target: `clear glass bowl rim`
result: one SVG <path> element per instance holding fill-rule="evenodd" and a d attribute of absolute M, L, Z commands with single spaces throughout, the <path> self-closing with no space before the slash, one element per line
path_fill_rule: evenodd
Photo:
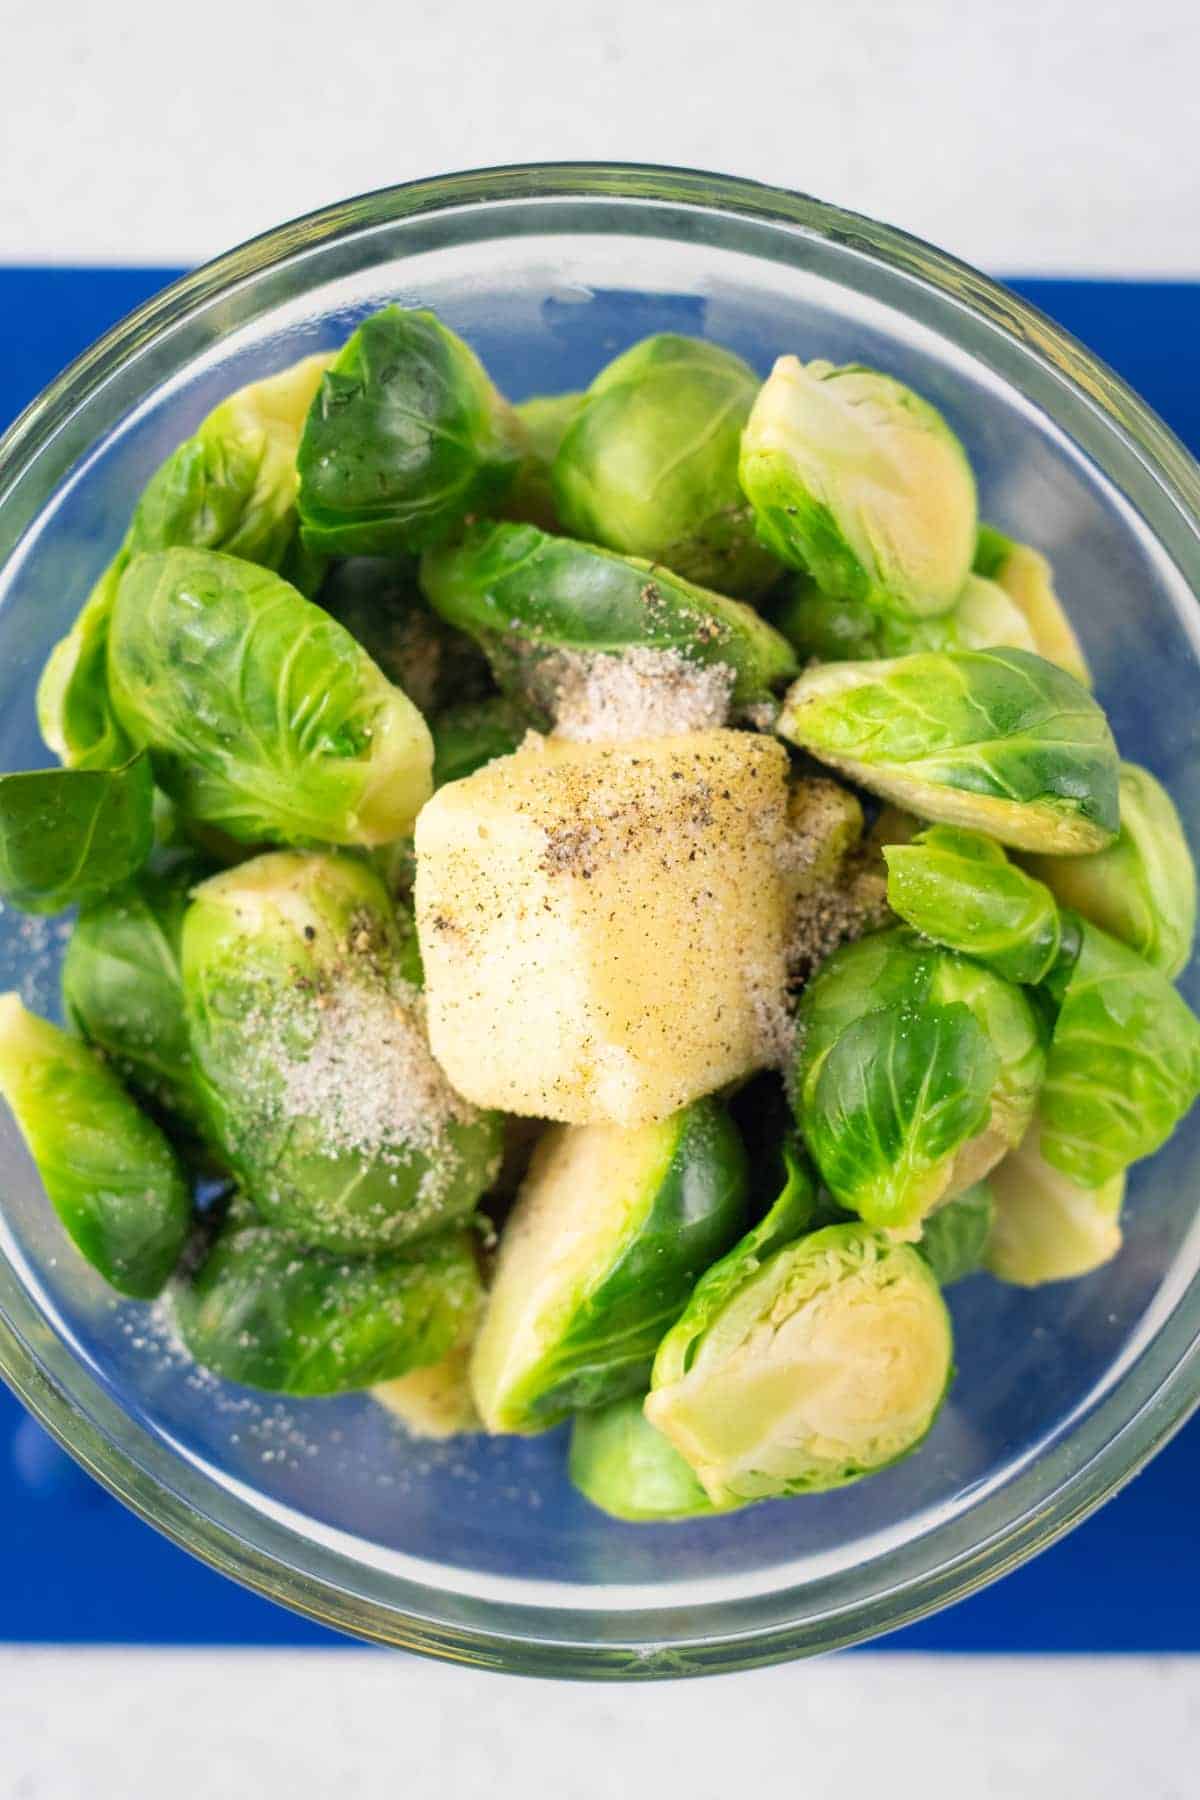
<path fill-rule="evenodd" d="M 860 1642 L 960 1599 L 1051 1544 L 1128 1481 L 1200 1405 L 1200 1275 L 1193 1279 L 1144 1351 L 1093 1408 L 1048 1451 L 979 1505 L 865 1565 L 816 1583 L 690 1609 L 679 1601 L 626 1614 L 584 1606 L 569 1611 L 453 1592 L 364 1566 L 345 1550 L 307 1537 L 224 1490 L 133 1420 L 54 1337 L 11 1264 L 0 1262 L 0 1374 L 62 1446 L 111 1492 L 156 1528 L 221 1572 L 304 1615 L 366 1639 L 507 1673 L 597 1679 L 672 1677 L 748 1668 Z M 1112 371 L 1037 309 L 968 266 L 905 233 L 792 191 L 711 173 L 641 164 L 551 163 L 486 168 L 413 181 L 340 202 L 265 233 L 168 286 L 99 339 L 41 393 L 0 439 L 0 562 L 33 522 L 21 504 L 4 512 L 25 472 L 88 400 L 126 362 L 218 297 L 343 239 L 450 209 L 495 209 L 492 236 L 503 236 L 503 211 L 511 202 L 616 202 L 628 220 L 666 206 L 702 214 L 710 236 L 746 221 L 841 245 L 953 306 L 966 334 L 1019 351 L 1027 392 L 1055 418 L 1065 396 L 1140 465 L 1139 511 L 1200 591 L 1200 467 L 1170 430 Z M 71 443 L 72 466 L 90 446 Z"/>

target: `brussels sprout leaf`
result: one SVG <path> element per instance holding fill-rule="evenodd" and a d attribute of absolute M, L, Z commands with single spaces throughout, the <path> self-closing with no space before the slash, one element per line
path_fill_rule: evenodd
<path fill-rule="evenodd" d="M 116 769 L 43 770 L 0 775 L 0 896 L 20 911 L 51 913 L 96 899 L 132 876 L 145 862 L 153 846 L 153 778 L 149 758 L 143 753 Z"/>

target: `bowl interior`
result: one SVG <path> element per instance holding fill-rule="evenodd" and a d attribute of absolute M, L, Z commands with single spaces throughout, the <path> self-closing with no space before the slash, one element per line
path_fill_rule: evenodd
<path fill-rule="evenodd" d="M 1163 502 L 1136 452 L 1086 395 L 1070 388 L 1013 339 L 855 242 L 744 219 L 734 228 L 685 208 L 572 203 L 462 209 L 343 234 L 201 303 L 133 348 L 43 445 L 5 503 L 19 541 L 0 578 L 0 766 L 17 769 L 46 761 L 32 712 L 37 672 L 119 540 L 134 498 L 159 460 L 233 387 L 343 338 L 362 315 L 390 300 L 432 306 L 471 342 L 511 397 L 583 386 L 608 358 L 648 332 L 668 330 L 711 337 L 766 371 L 779 352 L 877 364 L 909 382 L 945 411 L 977 468 L 983 516 L 1049 553 L 1123 751 L 1163 778 L 1200 844 L 1196 607 L 1177 561 L 1162 545 Z M 219 1383 L 193 1368 L 172 1344 L 156 1312 L 115 1301 L 66 1245 L 11 1124 L 0 1126 L 4 1179 L 1 1304 L 34 1357 L 102 1436 L 265 1559 L 372 1596 L 380 1614 L 428 1609 L 481 1630 L 537 1607 L 547 1635 L 657 1640 L 710 1635 L 756 1598 L 786 1595 L 791 1618 L 851 1586 L 858 1599 L 903 1585 L 906 1569 L 933 1568 L 951 1540 L 960 1554 L 1045 1496 L 1085 1459 L 1080 1428 L 1143 1357 L 1196 1275 L 1200 1243 L 1192 1226 L 1200 1153 L 1200 1115 L 1130 1181 L 1125 1250 L 1091 1279 L 1025 1294 L 978 1276 L 952 1292 L 959 1368 L 949 1403 L 922 1453 L 860 1487 L 699 1524 L 623 1527 L 590 1508 L 566 1482 L 564 1433 L 529 1441 L 465 1439 L 441 1447 L 410 1441 L 366 1398 L 282 1403 Z M 57 971 L 66 924 L 0 916 L 0 983 L 57 1017 Z"/>

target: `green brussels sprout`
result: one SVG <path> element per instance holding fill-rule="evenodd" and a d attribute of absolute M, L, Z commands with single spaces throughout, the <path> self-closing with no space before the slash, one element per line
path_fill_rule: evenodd
<path fill-rule="evenodd" d="M 521 708 L 506 696 L 494 696 L 447 708 L 431 720 L 431 730 L 434 746 L 433 779 L 435 789 L 450 781 L 463 779 L 496 758 L 515 752 L 527 734 L 528 722 Z"/>
<path fill-rule="evenodd" d="M 1091 855 L 1080 857 L 1040 857 L 1028 859 L 1028 868 L 1050 888 L 1057 899 L 1126 944 L 1171 979 L 1179 975 L 1190 959 L 1195 931 L 1197 896 L 1195 867 L 1179 817 L 1169 795 L 1148 771 L 1131 763 L 1120 764 L 1120 833 L 1115 843 Z"/>
<path fill-rule="evenodd" d="M 469 514 L 498 508 L 512 486 L 522 451 L 521 431 L 512 409 L 496 390 L 475 354 L 431 312 L 392 305 L 364 320 L 333 360 L 309 410 L 298 452 L 299 508 L 304 543 L 311 550 L 334 556 L 394 556 L 419 551 L 450 537 Z"/>
<path fill-rule="evenodd" d="M 925 1219 L 917 1248 L 930 1267 L 939 1285 L 943 1289 L 981 1269 L 984 1265 L 996 1213 L 996 1205 L 989 1182 L 980 1181 L 938 1208 Z"/>
<path fill-rule="evenodd" d="M 516 405 L 514 410 L 524 436 L 524 450 L 511 491 L 502 509 L 503 516 L 511 520 L 535 525 L 547 531 L 560 531 L 563 525 L 556 508 L 552 482 L 552 466 L 562 439 L 586 398 L 580 391 L 552 395 L 538 395 Z"/>
<path fill-rule="evenodd" d="M 455 702 L 482 697 L 492 687 L 486 660 L 471 639 L 451 629 L 424 604 L 412 559 L 354 557 L 332 563 L 318 593 L 318 603 L 353 635 L 385 675 L 425 714 Z"/>
<path fill-rule="evenodd" d="M 645 1418 L 642 1396 L 636 1394 L 594 1411 L 578 1414 L 573 1423 L 568 1465 L 570 1481 L 585 1498 L 610 1516 L 629 1522 L 667 1522 L 712 1515 L 728 1508 L 713 1506 L 692 1469 L 672 1443 Z"/>
<path fill-rule="evenodd" d="M 1052 566 L 1043 555 L 1029 547 L 1015 543 L 989 525 L 980 524 L 974 560 L 974 570 L 1000 586 L 1024 616 L 1034 641 L 1030 648 L 1068 672 L 1085 687 L 1093 686 L 1090 669 L 1078 638 L 1055 591 Z"/>
<path fill-rule="evenodd" d="M 52 1206 L 81 1255 L 122 1295 L 149 1300 L 160 1292 L 183 1252 L 191 1221 L 190 1193 L 181 1166 L 161 1130 L 139 1110 L 93 1049 L 25 1010 L 17 994 L 0 995 L 0 1087 L 36 1165 Z"/>
<path fill-rule="evenodd" d="M 795 575 L 770 613 L 771 621 L 791 643 L 803 662 L 880 660 L 919 652 L 1013 648 L 1036 652 L 1038 648 L 1029 625 L 1012 599 L 995 582 L 971 573 L 952 609 L 939 615 L 913 618 L 878 612 L 865 602 L 834 599 L 824 594 L 807 575 Z"/>
<path fill-rule="evenodd" d="M 830 1489 L 878 1472 L 903 1457 L 925 1438 L 940 1408 L 952 1374 L 952 1336 L 945 1304 L 928 1265 L 917 1252 L 859 1224 L 839 1224 L 818 1230 L 750 1264 L 741 1280 L 728 1270 L 721 1285 L 700 1283 L 688 1308 L 660 1345 L 645 1409 L 647 1420 L 675 1444 L 716 1506 Z"/>
<path fill-rule="evenodd" d="M 824 964 L 801 996 L 794 1094 L 797 1117 L 804 1139 L 835 1199 L 870 1224 L 916 1237 L 921 1221 L 936 1205 L 981 1179 L 1027 1130 L 1046 1063 L 1035 1009 L 1020 989 L 966 959 L 923 943 L 901 926 L 845 946 Z"/>
<path fill-rule="evenodd" d="M 122 765 L 132 754 L 131 744 L 113 714 L 107 687 L 107 648 L 109 623 L 119 582 L 129 558 L 123 549 L 95 584 L 69 632 L 53 648 L 39 678 L 36 701 L 39 730 L 48 748 L 70 769 L 109 769 Z"/>
<path fill-rule="evenodd" d="M 760 538 L 785 564 L 807 571 L 832 598 L 864 602 L 880 611 L 916 616 L 946 612 L 958 598 L 970 571 L 976 541 L 977 509 L 974 477 L 962 445 L 933 407 L 894 378 L 857 365 L 836 367 L 822 360 L 805 365 L 792 355 L 779 358 L 757 398 L 742 437 L 740 482 L 754 509 Z"/>
<path fill-rule="evenodd" d="M 465 1217 L 487 1187 L 499 1163 L 502 1125 L 497 1114 L 479 1112 L 453 1092 L 428 1049 L 412 918 L 398 919 L 377 873 L 364 862 L 345 856 L 274 852 L 214 877 L 197 888 L 183 925 L 181 969 L 197 1082 L 211 1131 L 260 1216 L 303 1243 L 349 1255 L 391 1249 Z"/>
<path fill-rule="evenodd" d="M 155 473 L 140 499 L 120 552 L 96 585 L 70 632 L 54 649 L 42 674 L 37 697 L 39 725 L 47 745 L 70 767 L 108 768 L 122 763 L 131 747 L 110 706 L 106 669 L 108 628 L 119 582 L 132 555 L 179 546 L 218 550 L 276 569 L 287 561 L 296 536 L 296 457 L 302 424 L 329 358 L 319 354 L 239 390 L 222 402 Z"/>
<path fill-rule="evenodd" d="M 698 585 L 751 599 L 771 585 L 780 572 L 778 562 L 755 540 L 754 517 L 738 483 L 740 437 L 760 387 L 756 373 L 734 353 L 703 340 L 666 333 L 647 338 L 613 360 L 596 377 L 562 437 L 552 470 L 553 493 L 563 526 L 573 536 L 661 564 Z"/>
<path fill-rule="evenodd" d="M 553 718 L 553 695 L 564 655 L 616 654 L 636 648 L 678 653 L 698 665 L 722 664 L 732 671 L 732 698 L 737 705 L 760 701 L 797 670 L 796 658 L 784 639 L 747 605 L 693 585 L 659 566 L 522 525 L 503 524 L 475 526 L 458 546 L 428 553 L 421 562 L 421 583 L 431 605 L 449 623 L 473 635 L 487 652 L 501 686 L 519 699 L 541 704 L 544 723 Z M 550 680 L 550 696 L 539 685 L 539 667 Z"/>
<path fill-rule="evenodd" d="M 123 1082 L 153 1108 L 199 1132 L 204 1121 L 194 1080 L 180 964 L 182 928 L 191 889 L 208 871 L 198 858 L 184 858 L 162 871 L 148 871 L 80 912 L 61 967 L 64 1013 L 75 1029 L 106 1058 Z"/>
<path fill-rule="evenodd" d="M 369 1387 L 438 1360 L 470 1331 L 481 1300 L 481 1285 L 469 1232 L 447 1232 L 422 1245 L 418 1253 L 384 1255 L 349 1261 L 311 1250 L 300 1253 L 294 1242 L 272 1230 L 231 1220 L 217 1237 L 200 1268 L 172 1290 L 172 1312 L 181 1338 L 197 1362 L 226 1379 L 299 1397 L 325 1396 Z"/>
<path fill-rule="evenodd" d="M 910 844 L 885 846 L 883 852 L 888 872 L 888 902 L 894 912 L 928 939 L 978 960 L 1009 981 L 1036 986 L 1051 972 L 1061 952 L 1062 932 L 1058 905 L 1049 887 L 1009 862 L 1001 846 L 978 833 L 937 825 L 920 832 Z"/>
<path fill-rule="evenodd" d="M 744 1229 L 748 1180 L 745 1153 L 733 1124 L 718 1103 L 704 1099 L 655 1124 L 630 1129 L 605 1125 L 550 1127 L 540 1141 L 504 1232 L 488 1306 L 472 1354 L 471 1379 L 477 1407 L 488 1431 L 523 1433 L 542 1431 L 577 1409 L 598 1406 L 645 1389 L 658 1340 L 680 1313 L 698 1276 Z"/>
<path fill-rule="evenodd" d="M 1017 848 L 1054 854 L 1079 854 L 1102 849 L 1118 832 L 1118 755 L 1105 716 L 1094 700 L 1071 676 L 1036 655 L 1011 650 L 923 653 L 876 662 L 826 664 L 808 669 L 787 693 L 777 729 L 785 738 L 868 789 L 928 819 L 979 830 Z"/>
<path fill-rule="evenodd" d="M 402 1424 L 410 1437 L 437 1440 L 478 1433 L 482 1428 L 474 1403 L 469 1381 L 470 1341 L 461 1341 L 437 1361 L 372 1386 L 372 1397 Z"/>
<path fill-rule="evenodd" d="M 246 841 L 380 845 L 406 834 L 431 790 L 432 743 L 422 717 L 404 694 L 391 685 L 346 630 L 271 571 L 214 552 L 177 549 L 135 558 L 122 578 L 109 630 L 109 686 L 115 712 L 132 742 L 151 751 L 156 777 L 186 816 Z"/>
<path fill-rule="evenodd" d="M 123 883 L 143 865 L 153 849 L 155 832 L 153 775 L 148 757 L 140 755 L 113 769 L 46 769 L 0 775 L 0 898 L 22 911 L 55 913 L 73 904 L 86 904 Z"/>
<path fill-rule="evenodd" d="M 788 886 L 798 898 L 825 888 L 836 879 L 846 861 L 863 839 L 864 818 L 861 804 L 854 794 L 827 778 L 800 775 L 792 781 L 788 796 L 783 873 Z"/>
<path fill-rule="evenodd" d="M 1099 1186 L 1082 1187 L 1048 1162 L 1042 1151 L 1040 1127 L 1036 1122 L 1025 1139 L 995 1170 L 990 1179 L 996 1211 L 985 1253 L 988 1271 L 1007 1283 L 1027 1287 L 1084 1276 L 1115 1257 L 1122 1244 L 1120 1216 L 1126 1184 L 1123 1171 L 1111 1176 Z"/>
<path fill-rule="evenodd" d="M 1092 924 L 1067 916 L 1077 929 L 1078 953 L 1062 955 L 1045 988 L 1058 1006 L 1039 1105 L 1041 1154 L 1053 1167 L 1084 1188 L 1098 1188 L 1134 1161 L 1158 1151 L 1200 1095 L 1200 1023 L 1162 972 L 1143 961 L 1133 950 Z"/>

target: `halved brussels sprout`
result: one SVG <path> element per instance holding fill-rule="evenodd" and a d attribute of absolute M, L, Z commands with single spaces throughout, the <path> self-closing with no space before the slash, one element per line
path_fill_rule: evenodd
<path fill-rule="evenodd" d="M 692 1469 L 672 1443 L 646 1419 L 641 1395 L 632 1395 L 605 1408 L 576 1415 L 572 1430 L 568 1468 L 570 1481 L 590 1502 L 614 1518 L 637 1523 L 675 1521 L 713 1514 L 726 1508 L 713 1506 Z"/>
<path fill-rule="evenodd" d="M 293 1396 L 325 1396 L 369 1387 L 440 1359 L 469 1332 L 481 1301 L 481 1284 L 469 1232 L 448 1232 L 428 1241 L 412 1254 L 391 1254 L 350 1261 L 312 1251 L 299 1252 L 295 1243 L 273 1230 L 232 1221 L 218 1235 L 201 1267 L 172 1290 L 172 1310 L 181 1338 L 197 1362 L 226 1379 Z"/>
<path fill-rule="evenodd" d="M 421 715 L 405 695 L 391 685 L 345 629 L 271 571 L 214 552 L 178 549 L 134 558 L 121 581 L 109 631 L 109 686 L 115 713 L 131 741 L 150 749 L 157 779 L 186 815 L 245 841 L 379 845 L 405 835 L 431 790 L 432 741 Z"/>
<path fill-rule="evenodd" d="M 438 1440 L 479 1432 L 482 1428 L 471 1393 L 469 1378 L 470 1343 L 461 1341 L 437 1361 L 373 1386 L 371 1396 L 399 1421 L 410 1437 Z"/>
<path fill-rule="evenodd" d="M 787 829 L 780 856 L 780 870 L 791 907 L 786 946 L 787 987 L 797 990 L 838 947 L 890 922 L 883 864 L 863 835 L 863 810 L 856 796 L 830 781 L 799 774 L 793 781 L 788 804 Z M 789 1060 L 783 1043 L 783 1062 Z"/>
<path fill-rule="evenodd" d="M 444 706 L 481 697 L 492 687 L 487 662 L 471 639 L 451 629 L 427 607 L 418 585 L 415 562 L 411 559 L 354 557 L 332 563 L 318 592 L 317 603 L 346 628 L 393 684 L 401 689 L 424 715 Z"/>
<path fill-rule="evenodd" d="M 548 531 L 558 531 L 563 528 L 556 507 L 552 483 L 552 466 L 563 436 L 586 398 L 581 391 L 550 395 L 535 395 L 513 408 L 524 436 L 524 449 L 513 486 L 502 509 L 503 516 L 515 521 L 532 524 Z"/>
<path fill-rule="evenodd" d="M 983 1268 L 996 1213 L 995 1199 L 988 1182 L 980 1181 L 935 1210 L 924 1222 L 917 1247 L 943 1289 Z"/>
<path fill-rule="evenodd" d="M 751 599 L 775 580 L 780 566 L 755 539 L 754 517 L 738 482 L 740 437 L 760 386 L 756 373 L 734 353 L 704 340 L 666 333 L 646 338 L 610 362 L 594 380 L 562 438 L 553 466 L 553 491 L 563 527 L 574 536 L 662 564 L 691 581 L 727 593 Z"/>
<path fill-rule="evenodd" d="M 109 703 L 106 666 L 108 626 L 119 582 L 131 555 L 181 546 L 219 550 L 274 569 L 283 565 L 296 538 L 296 457 L 303 421 L 329 358 L 320 354 L 239 390 L 222 402 L 156 472 L 140 499 L 120 552 L 93 590 L 71 631 L 54 649 L 39 681 L 37 704 L 40 729 L 49 748 L 72 767 L 113 767 L 128 757 L 130 745 Z"/>
<path fill-rule="evenodd" d="M 718 1104 L 705 1099 L 655 1125 L 632 1128 L 610 1126 L 550 1127 L 539 1144 L 504 1232 L 489 1302 L 473 1352 L 470 1376 L 477 1406 L 489 1431 L 527 1433 L 545 1429 L 578 1408 L 595 1407 L 645 1389 L 658 1341 L 680 1313 L 699 1274 L 744 1228 L 748 1181 L 745 1152 L 730 1120 Z"/>
<path fill-rule="evenodd" d="M 41 769 L 0 775 L 0 898 L 20 910 L 37 913 L 59 912 L 71 905 L 89 903 L 130 878 L 148 860 L 154 844 L 154 781 L 149 759 L 141 754 L 114 768 Z"/>
<path fill-rule="evenodd" d="M 783 868 L 786 884 L 796 898 L 805 898 L 835 881 L 846 860 L 862 839 L 864 822 L 862 807 L 856 796 L 835 782 L 819 777 L 800 776 L 791 783 L 788 800 Z"/>
<path fill-rule="evenodd" d="M 208 870 L 197 858 L 185 858 L 164 871 L 149 871 L 80 912 L 61 967 L 64 1013 L 80 1034 L 101 1051 L 120 1077 L 153 1107 L 199 1131 L 203 1116 L 195 1086 L 180 966 L 182 927 L 191 889 Z"/>
<path fill-rule="evenodd" d="M 926 1436 L 942 1404 L 952 1372 L 952 1329 L 940 1291 L 926 1262 L 915 1250 L 856 1223 L 826 1227 L 776 1251 L 740 1280 L 728 1280 L 714 1303 L 701 1282 L 692 1302 L 660 1346 L 645 1407 L 647 1419 L 673 1442 L 717 1505 L 834 1488 L 880 1471 L 911 1451 Z"/>
<path fill-rule="evenodd" d="M 36 699 L 38 726 L 46 746 L 70 769 L 108 769 L 118 767 L 131 756 L 133 748 L 114 715 L 108 695 L 107 672 L 108 627 L 119 582 L 129 559 L 123 549 L 95 584 L 69 632 L 55 644 L 39 678 Z"/>
<path fill-rule="evenodd" d="M 1093 686 L 1090 670 L 1078 638 L 1055 591 L 1052 567 L 1046 557 L 1028 546 L 1017 544 L 987 524 L 980 524 L 973 568 L 999 585 L 1011 599 L 1026 620 L 1035 643 L 1031 647 L 1048 660 L 1060 666 L 1087 688 Z"/>
<path fill-rule="evenodd" d="M 9 1105 L 57 1215 L 82 1256 L 121 1294 L 147 1300 L 159 1294 L 182 1254 L 191 1221 L 190 1193 L 181 1166 L 162 1132 L 128 1097 L 117 1078 L 91 1048 L 25 1010 L 17 994 L 0 995 L 0 1091 Z"/>
<path fill-rule="evenodd" d="M 1098 1188 L 1135 1161 L 1160 1149 L 1200 1094 L 1200 1023 L 1162 972 L 1143 961 L 1133 950 L 1092 924 L 1067 916 L 1078 931 L 1078 953 L 1063 955 L 1045 985 L 1058 1007 L 1039 1106 L 1041 1154 L 1053 1167 L 1084 1187 Z"/>
<path fill-rule="evenodd" d="M 473 351 L 431 312 L 392 305 L 363 321 L 331 363 L 309 411 L 298 451 L 299 507 L 304 543 L 311 549 L 332 556 L 392 556 L 421 550 L 448 538 L 469 514 L 497 508 L 512 486 L 522 451 L 521 431 L 512 409 L 495 388 Z"/>
<path fill-rule="evenodd" d="M 1001 1280 L 1025 1287 L 1083 1276 L 1111 1260 L 1118 1253 L 1122 1242 L 1120 1215 L 1125 1189 L 1125 1173 L 1114 1174 L 1099 1186 L 1082 1187 L 1048 1162 L 1042 1152 L 1041 1128 L 1036 1122 L 1025 1139 L 995 1170 L 990 1179 L 996 1213 L 986 1249 L 986 1267 Z"/>
<path fill-rule="evenodd" d="M 525 713 L 515 702 L 504 696 L 493 696 L 447 708 L 431 720 L 431 729 L 434 746 L 433 781 L 435 789 L 449 782 L 467 777 L 495 758 L 513 753 L 524 739 L 529 728 Z"/>
<path fill-rule="evenodd" d="M 955 603 L 969 574 L 976 541 L 977 511 L 974 477 L 962 445 L 937 410 L 894 378 L 857 365 L 836 367 L 823 360 L 804 365 L 794 355 L 779 358 L 757 398 L 742 438 L 740 480 L 755 510 L 760 539 L 786 563 L 809 572 L 820 588 L 834 598 L 865 602 L 879 610 L 912 616 L 942 613 Z"/>
<path fill-rule="evenodd" d="M 519 698 L 540 702 L 543 722 L 552 722 L 563 655 L 619 654 L 634 647 L 678 653 L 697 665 L 723 664 L 733 671 L 732 699 L 739 705 L 759 701 L 796 671 L 796 658 L 784 639 L 747 605 L 696 586 L 660 566 L 515 524 L 480 525 L 469 530 L 460 545 L 425 555 L 420 580 L 431 605 L 451 624 L 471 634 L 487 652 L 502 686 Z"/>
<path fill-rule="evenodd" d="M 793 576 L 781 601 L 770 610 L 771 620 L 804 660 L 833 661 L 875 660 L 928 651 L 978 650 L 1009 647 L 1035 652 L 1038 647 L 1022 612 L 997 583 L 971 573 L 951 610 L 933 617 L 905 617 L 877 611 L 865 602 L 837 599 L 824 595 L 808 575 Z"/>
<path fill-rule="evenodd" d="M 1147 770 L 1130 763 L 1120 764 L 1120 834 L 1114 844 L 1087 857 L 1037 857 L 1027 865 L 1050 888 L 1059 901 L 1125 943 L 1171 979 L 1179 975 L 1190 959 L 1195 931 L 1197 900 L 1195 867 L 1177 811 L 1167 792 Z"/>
<path fill-rule="evenodd" d="M 501 1124 L 497 1114 L 479 1112 L 453 1092 L 428 1049 L 412 920 L 399 923 L 378 875 L 366 863 L 344 856 L 274 852 L 202 883 L 184 920 L 182 948 L 183 983 L 198 1085 L 212 1131 L 260 1216 L 305 1243 L 350 1255 L 389 1249 L 465 1217 L 487 1186 L 500 1160 Z"/>
<path fill-rule="evenodd" d="M 808 669 L 788 692 L 777 728 L 782 736 L 867 788 L 928 819 L 976 829 L 1018 848 L 1055 854 L 1079 854 L 1104 848 L 1118 830 L 1118 755 L 1105 715 L 1075 679 L 1040 657 L 1011 650 L 923 653 L 877 662 L 829 664 Z"/>
<path fill-rule="evenodd" d="M 925 937 L 978 960 L 1011 982 L 1036 985 L 1048 975 L 1060 955 L 1062 936 L 1058 904 L 1049 888 L 1011 863 L 1000 845 L 981 834 L 939 825 L 922 831 L 908 844 L 883 847 L 888 873 L 888 901 L 893 911 Z"/>
<path fill-rule="evenodd" d="M 916 1237 L 922 1218 L 941 1202 L 982 1178 L 1027 1129 L 1046 1062 L 1037 1017 L 1021 990 L 964 958 L 922 943 L 901 927 L 847 945 L 826 962 L 801 996 L 794 1101 L 804 1139 L 836 1200 L 874 1225 Z"/>

